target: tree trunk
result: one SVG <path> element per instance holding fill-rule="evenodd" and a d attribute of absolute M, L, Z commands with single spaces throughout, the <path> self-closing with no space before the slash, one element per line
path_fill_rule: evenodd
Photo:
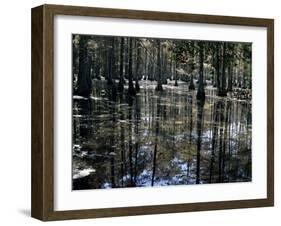
<path fill-rule="evenodd" d="M 162 74 L 161 67 L 161 46 L 160 39 L 157 39 L 157 82 L 156 91 L 163 91 L 162 82 L 162 76 L 161 72 Z"/>
<path fill-rule="evenodd" d="M 218 96 L 221 88 L 220 72 L 220 43 L 217 43 L 216 46 L 216 75 L 217 83 L 216 81 L 217 91 Z"/>
<path fill-rule="evenodd" d="M 168 62 L 167 55 L 166 51 L 164 54 L 164 50 L 165 49 L 161 48 L 161 61 L 162 77 L 161 75 L 162 79 L 162 84 L 167 84 L 167 68 Z"/>
<path fill-rule="evenodd" d="M 228 70 L 228 87 L 227 89 L 230 93 L 232 91 L 232 87 L 233 77 L 233 62 L 230 62 Z"/>
<path fill-rule="evenodd" d="M 195 90 L 194 79 L 193 73 L 194 73 L 195 64 L 194 60 L 195 62 L 194 56 L 195 58 L 195 47 L 193 42 L 190 47 L 191 48 L 192 58 L 193 56 L 192 61 L 189 65 L 191 67 L 190 69 L 191 77 L 189 86 L 189 90 Z"/>
<path fill-rule="evenodd" d="M 249 71 L 249 77 L 250 75 L 249 82 L 249 89 L 252 89 L 252 52 L 251 50 L 249 62 L 249 68 L 250 66 Z"/>
<path fill-rule="evenodd" d="M 125 53 L 125 78 L 128 79 L 129 79 L 129 63 L 128 65 L 129 57 L 129 38 L 126 38 Z M 125 80 L 124 81 L 125 83 Z"/>
<path fill-rule="evenodd" d="M 102 68 L 102 74 L 107 81 L 108 75 L 108 51 L 107 46 L 108 48 L 108 42 L 110 42 L 106 39 L 104 39 L 103 42 L 103 46 L 104 50 L 103 53 Z"/>
<path fill-rule="evenodd" d="M 115 84 L 114 74 L 115 70 L 115 59 L 114 55 L 115 47 L 115 41 L 113 37 L 112 37 L 110 41 L 111 44 L 110 45 L 108 56 L 108 74 L 108 78 L 107 82 L 110 87 L 109 86 L 110 98 L 111 100 L 116 101 L 116 97 L 117 91 Z"/>
<path fill-rule="evenodd" d="M 148 79 L 151 81 L 157 80 L 155 78 L 155 63 L 154 65 L 155 57 L 155 49 L 156 48 L 152 47 L 152 57 L 150 54 L 149 61 L 149 70 Z"/>
<path fill-rule="evenodd" d="M 72 48 L 73 52 L 72 57 L 73 72 L 73 76 L 76 75 L 77 75 L 79 71 L 78 72 L 79 68 L 79 45 L 78 48 L 75 44 L 75 41 L 74 40 L 76 36 L 77 35 L 73 35 L 72 38 Z M 75 81 L 75 78 L 73 77 L 73 81 Z"/>
<path fill-rule="evenodd" d="M 123 63 L 124 59 L 123 61 L 124 51 L 124 39 L 122 36 L 120 46 L 120 64 L 119 79 L 118 90 L 119 92 L 123 92 L 124 86 L 123 87 L 124 83 L 124 78 L 123 73 L 124 75 L 123 69 L 123 65 L 124 61 Z"/>
<path fill-rule="evenodd" d="M 199 42 L 199 83 L 197 93 L 197 100 L 199 100 L 204 101 L 205 99 L 204 81 L 203 78 L 203 68 L 204 70 L 203 63 L 204 58 L 203 49 L 203 43 L 201 42 Z"/>
<path fill-rule="evenodd" d="M 195 90 L 194 80 L 193 76 L 193 72 L 191 72 L 191 77 L 189 86 L 189 90 Z"/>
<path fill-rule="evenodd" d="M 135 44 L 135 48 L 137 48 L 136 52 L 137 51 L 136 67 L 135 82 L 135 90 L 137 94 L 140 90 L 140 89 L 139 85 L 138 80 L 140 76 L 140 64 L 141 54 L 141 50 L 140 45 L 138 40 L 136 38 Z"/>
<path fill-rule="evenodd" d="M 88 56 L 87 44 L 88 40 L 87 37 L 82 35 L 81 37 L 80 35 L 79 52 L 79 69 L 77 85 L 77 94 L 82 96 L 86 96 L 86 97 L 90 95 L 92 91 L 92 83 L 90 71 L 90 60 Z"/>
<path fill-rule="evenodd" d="M 145 55 L 144 70 L 144 80 L 147 80 L 148 67 L 147 63 L 148 65 L 147 60 L 148 62 L 148 56 L 147 49 L 143 50 L 145 51 Z"/>
<path fill-rule="evenodd" d="M 227 61 L 226 54 L 226 49 L 227 47 L 225 41 L 223 44 L 223 49 L 222 66 L 221 81 L 221 85 L 219 90 L 219 94 L 218 95 L 223 97 L 227 96 L 226 83 L 226 65 Z"/>
<path fill-rule="evenodd" d="M 178 86 L 178 81 L 177 83 L 178 78 L 177 69 L 177 62 L 175 62 L 174 77 L 175 75 L 174 80 L 175 78 L 175 84 L 173 85 Z"/>
<path fill-rule="evenodd" d="M 133 42 L 132 38 L 128 38 L 129 40 L 129 64 L 128 68 L 129 84 L 128 93 L 130 96 L 134 96 L 136 94 L 135 89 L 133 83 L 132 61 L 132 50 L 133 46 L 132 42 Z"/>
<path fill-rule="evenodd" d="M 94 64 L 93 68 L 94 72 L 93 71 L 94 78 L 98 79 L 99 80 L 101 79 L 100 75 L 101 69 L 101 60 L 100 58 L 101 54 L 99 49 L 98 49 L 94 52 L 93 56 L 93 60 Z"/>
<path fill-rule="evenodd" d="M 110 44 L 108 52 L 108 76 L 107 83 L 110 85 L 114 84 L 113 83 L 113 74 L 114 68 L 113 70 L 114 64 L 114 48 L 115 42 L 114 44 L 114 39 L 113 36 L 110 40 Z"/>

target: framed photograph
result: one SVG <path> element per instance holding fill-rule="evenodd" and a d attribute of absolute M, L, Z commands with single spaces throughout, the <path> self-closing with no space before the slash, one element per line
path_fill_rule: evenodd
<path fill-rule="evenodd" d="M 52 5 L 43 5 L 32 9 L 32 216 L 41 220 L 58 220 L 196 211 L 273 206 L 274 198 L 274 20 L 269 19 L 159 12 Z"/>

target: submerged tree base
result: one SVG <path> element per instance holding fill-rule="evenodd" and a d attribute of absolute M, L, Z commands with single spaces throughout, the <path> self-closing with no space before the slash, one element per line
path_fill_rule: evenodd
<path fill-rule="evenodd" d="M 135 85 L 135 91 L 137 94 L 140 90 L 140 87 L 138 82 L 136 82 Z"/>
<path fill-rule="evenodd" d="M 121 94 L 123 92 L 124 88 L 124 86 L 122 80 L 120 80 L 118 84 L 118 90 Z"/>
<path fill-rule="evenodd" d="M 200 92 L 197 92 L 196 98 L 198 99 L 196 100 L 205 101 L 205 92 L 201 91 L 203 92 L 198 91 Z"/>
<path fill-rule="evenodd" d="M 131 81 L 129 81 L 128 95 L 133 96 L 137 95 L 136 94 L 135 87 L 134 89 L 133 82 Z"/>
<path fill-rule="evenodd" d="M 221 97 L 226 97 L 227 95 L 227 91 L 218 90 L 218 91 L 217 95 Z"/>
<path fill-rule="evenodd" d="M 163 88 L 161 84 L 157 84 L 156 88 L 154 89 L 157 91 L 163 91 Z"/>
<path fill-rule="evenodd" d="M 193 82 L 191 82 L 188 88 L 190 89 L 188 90 L 195 90 L 195 86 Z"/>
<path fill-rule="evenodd" d="M 89 97 L 91 96 L 92 92 L 92 90 L 87 90 L 83 89 L 85 90 L 76 90 L 74 91 L 74 95 L 76 95 L 88 98 Z"/>
<path fill-rule="evenodd" d="M 109 92 L 109 99 L 113 101 L 116 101 L 117 95 L 117 91 L 115 83 L 113 82 L 112 84 L 108 86 Z"/>

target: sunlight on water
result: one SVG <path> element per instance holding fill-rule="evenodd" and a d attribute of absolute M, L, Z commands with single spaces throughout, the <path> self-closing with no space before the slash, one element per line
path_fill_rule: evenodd
<path fill-rule="evenodd" d="M 134 99 L 128 99 L 126 93 L 118 95 L 116 101 L 107 97 L 109 92 L 105 81 L 95 79 L 92 98 L 85 98 L 78 96 L 73 96 L 73 189 L 93 189 L 100 188 L 156 186 L 211 183 L 239 182 L 251 181 L 251 102 L 238 100 L 233 97 L 220 98 L 216 96 L 216 90 L 211 87 L 206 87 L 206 99 L 204 104 L 196 102 L 196 91 L 188 91 L 187 85 L 181 81 L 176 88 L 173 84 L 163 85 L 165 92 L 155 92 L 156 82 L 140 81 L 140 92 Z"/>

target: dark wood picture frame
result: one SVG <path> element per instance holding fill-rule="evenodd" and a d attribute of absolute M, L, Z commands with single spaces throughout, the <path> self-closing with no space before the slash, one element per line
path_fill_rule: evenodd
<path fill-rule="evenodd" d="M 108 217 L 133 215 L 154 214 L 193 211 L 228 209 L 273 206 L 274 204 L 274 20 L 270 19 L 218 16 L 175 13 L 143 11 L 116 9 L 53 5 L 43 5 L 32 9 L 32 201 L 31 216 L 44 221 L 55 220 Z M 263 27 L 267 28 L 267 198 L 263 199 L 251 199 L 247 200 L 194 203 L 145 206 L 114 208 L 72 210 L 68 211 L 54 211 L 54 174 L 53 143 L 54 115 L 53 117 L 54 106 L 53 102 L 54 96 L 54 70 L 53 54 L 54 44 L 54 15 L 92 16 L 99 17 L 121 18 L 163 21 L 188 22 L 214 24 L 233 25 Z"/>

